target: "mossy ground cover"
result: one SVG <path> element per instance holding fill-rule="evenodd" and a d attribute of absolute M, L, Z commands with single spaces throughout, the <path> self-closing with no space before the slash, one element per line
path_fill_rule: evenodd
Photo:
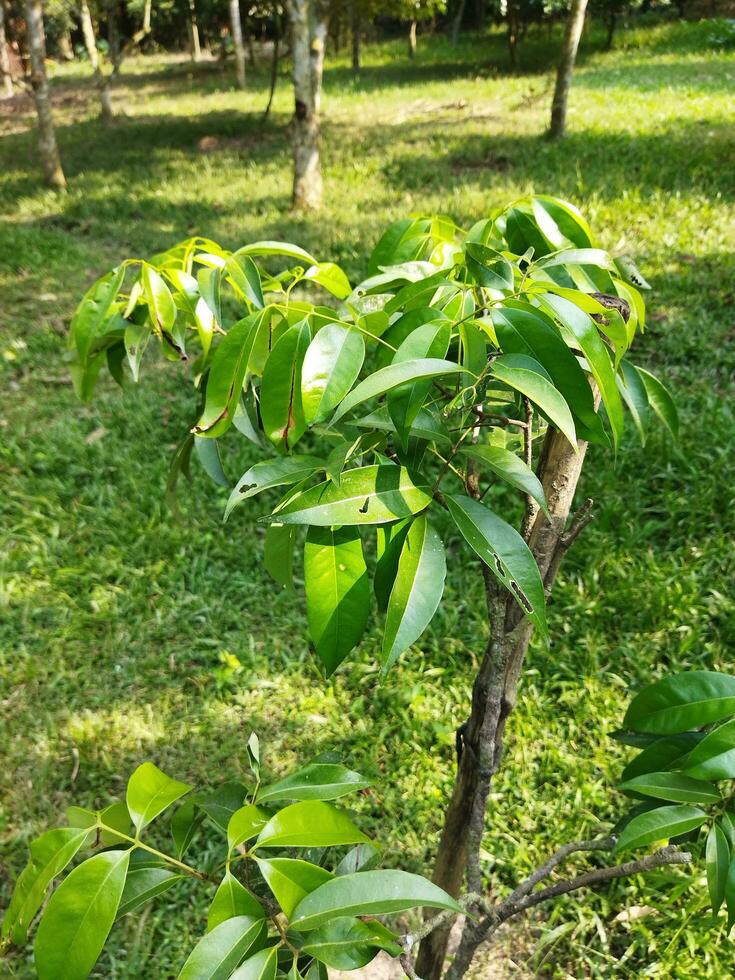
<path fill-rule="evenodd" d="M 656 432 L 643 450 L 629 431 L 616 463 L 600 450 L 591 451 L 579 494 L 595 498 L 597 517 L 568 558 L 549 611 L 553 641 L 532 648 L 502 772 L 494 784 L 486 843 L 487 864 L 501 890 L 562 841 L 587 835 L 621 808 L 612 787 L 626 751 L 606 737 L 620 722 L 628 690 L 666 672 L 691 667 L 732 669 L 735 623 L 733 538 L 735 322 L 734 55 L 718 48 L 708 23 L 629 30 L 607 54 L 591 31 L 575 77 L 567 139 L 557 145 L 544 140 L 557 36 L 530 35 L 517 74 L 510 74 L 501 37 L 466 38 L 455 49 L 440 39 L 423 40 L 414 64 L 405 59 L 403 42 L 369 47 L 358 79 L 340 57 L 327 61 L 324 103 L 325 209 L 317 216 L 290 214 L 289 87 L 283 74 L 270 120 L 260 121 L 267 94 L 267 64 L 252 69 L 247 93 L 234 89 L 230 68 L 157 56 L 128 62 L 114 99 L 125 114 L 111 130 L 100 127 L 88 69 L 67 67 L 56 79 L 60 143 L 71 188 L 66 196 L 42 190 L 34 163 L 31 105 L 0 106 L 0 369 L 4 396 L 0 414 L 0 693 L 2 897 L 25 860 L 27 842 L 72 803 L 101 803 L 123 792 L 125 776 L 150 757 L 171 774 L 200 785 L 246 773 L 245 740 L 256 728 L 274 773 L 332 748 L 376 783 L 357 804 L 366 827 L 385 841 L 385 863 L 426 870 L 453 775 L 453 732 L 466 713 L 471 680 L 484 639 L 481 579 L 456 540 L 449 538 L 450 574 L 440 617 L 381 685 L 376 665 L 377 633 L 328 683 L 321 680 L 307 648 L 303 602 L 278 593 L 262 567 L 262 529 L 253 522 L 258 506 L 238 508 L 222 533 L 223 497 L 200 471 L 181 493 L 177 517 L 164 502 L 169 456 L 190 420 L 191 400 L 182 369 L 151 361 L 141 384 L 122 395 L 106 380 L 92 405 L 80 406 L 66 383 L 64 325 L 86 285 L 123 256 L 155 253 L 189 235 L 204 234 L 232 247 L 264 237 L 291 240 L 343 265 L 354 280 L 365 273 L 367 253 L 387 223 L 412 211 L 447 212 L 464 226 L 528 191 L 555 193 L 579 204 L 608 248 L 634 253 L 651 284 L 649 327 L 637 343 L 635 360 L 657 372 L 676 393 L 683 420 L 679 449 Z M 688 873 L 666 871 L 547 909 L 524 935 L 526 964 L 519 976 L 722 978 L 732 971 L 723 920 L 710 924 L 703 885 Z M 203 925 L 208 893 L 182 886 L 118 926 L 95 976 L 155 980 L 174 975 Z M 21 953 L 0 964 L 8 976 L 31 977 L 30 957 Z M 237 479 L 248 461 L 247 451 L 230 439 L 229 474 Z M 630 906 L 651 908 L 622 922 L 617 913 Z"/>

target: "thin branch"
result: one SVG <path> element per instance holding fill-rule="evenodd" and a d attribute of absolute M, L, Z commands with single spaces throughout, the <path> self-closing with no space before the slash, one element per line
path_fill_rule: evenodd
<path fill-rule="evenodd" d="M 523 881 L 519 884 L 506 901 L 510 903 L 514 903 L 529 894 L 538 883 L 549 876 L 553 870 L 565 861 L 570 855 L 581 852 L 604 851 L 612 851 L 616 843 L 616 837 L 606 837 L 569 843 L 561 847 L 551 855 L 545 863 L 535 870 Z"/>
<path fill-rule="evenodd" d="M 575 514 L 568 529 L 560 535 L 557 542 L 544 579 L 544 584 L 548 595 L 552 587 L 564 556 L 580 534 L 594 518 L 592 510 L 594 502 L 591 498 L 587 498 L 579 508 Z"/>

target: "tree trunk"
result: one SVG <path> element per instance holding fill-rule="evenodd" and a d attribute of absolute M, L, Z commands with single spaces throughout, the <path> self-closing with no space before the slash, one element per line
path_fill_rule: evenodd
<path fill-rule="evenodd" d="M 461 30 L 465 9 L 465 0 L 458 0 L 456 10 L 452 21 L 451 32 L 451 44 L 455 47 L 458 42 L 459 36 Z"/>
<path fill-rule="evenodd" d="M 80 0 L 80 21 L 86 50 L 93 69 L 100 100 L 101 116 L 104 122 L 110 124 L 114 118 L 114 111 L 112 106 L 111 95 L 108 80 L 102 69 L 100 62 L 93 22 L 87 0 Z"/>
<path fill-rule="evenodd" d="M 45 38 L 41 0 L 26 0 L 25 10 L 31 70 L 30 78 L 38 120 L 39 142 L 39 154 L 46 181 L 50 186 L 62 189 L 66 189 L 66 182 L 62 167 L 56 139 L 53 121 L 49 85 L 45 67 L 46 53 Z"/>
<path fill-rule="evenodd" d="M 565 134 L 568 96 L 580 38 L 584 24 L 587 4 L 587 0 L 572 0 L 571 6 L 566 25 L 562 54 L 557 73 L 556 83 L 552 105 L 550 130 L 549 135 L 553 138 L 560 138 Z"/>
<path fill-rule="evenodd" d="M 268 118 L 274 98 L 278 75 L 279 51 L 281 35 L 281 18 L 278 9 L 274 9 L 273 13 L 274 29 L 274 37 L 271 66 L 271 72 L 269 98 L 263 117 L 264 122 Z"/>
<path fill-rule="evenodd" d="M 234 48 L 236 67 L 236 76 L 238 87 L 242 89 L 246 87 L 246 60 L 243 38 L 241 18 L 239 0 L 230 0 L 229 4 L 231 29 Z"/>
<path fill-rule="evenodd" d="M 611 11 L 608 16 L 606 40 L 605 45 L 605 50 L 608 51 L 612 50 L 615 31 L 617 24 L 617 15 L 615 11 Z"/>
<path fill-rule="evenodd" d="M 188 9 L 189 13 L 188 22 L 190 49 L 191 60 L 198 63 L 201 59 L 201 52 L 198 23 L 195 4 L 195 0 L 188 0 Z"/>
<path fill-rule="evenodd" d="M 0 98 L 9 98 L 14 95 L 14 91 L 6 33 L 5 28 L 5 12 L 3 0 L 0 0 Z"/>
<path fill-rule="evenodd" d="M 480 890 L 479 865 L 472 867 L 473 850 L 479 849 L 485 824 L 486 806 L 492 778 L 500 766 L 506 721 L 515 706 L 521 670 L 533 629 L 513 598 L 499 597 L 489 571 L 484 568 L 491 626 L 491 636 L 479 671 L 473 686 L 471 714 L 461 736 L 462 749 L 452 797 L 446 813 L 432 880 L 453 895 L 458 897 L 467 870 L 469 890 Z M 545 439 L 539 469 L 551 518 L 550 522 L 538 509 L 533 514 L 528 543 L 538 564 L 546 589 L 552 586 L 564 549 L 563 536 L 586 451 L 586 443 L 579 441 L 577 454 L 561 433 L 550 429 Z M 425 980 L 437 980 L 441 976 L 449 934 L 449 926 L 434 931 L 422 942 L 416 966 L 417 974 Z"/>
<path fill-rule="evenodd" d="M 353 0 L 350 9 L 352 71 L 359 74 L 361 68 L 361 18 L 359 6 L 359 0 Z"/>
<path fill-rule="evenodd" d="M 74 52 L 70 32 L 68 28 L 63 29 L 58 38 L 58 48 L 60 56 L 63 60 L 68 62 L 74 60 Z"/>
<path fill-rule="evenodd" d="M 143 37 L 145 37 L 151 32 L 152 8 L 152 0 L 145 0 L 143 15 L 142 25 L 141 29 Z"/>
<path fill-rule="evenodd" d="M 414 58 L 415 57 L 417 48 L 417 22 L 415 19 L 411 21 L 409 32 L 408 43 L 409 57 Z"/>
<path fill-rule="evenodd" d="M 325 45 L 328 25 L 326 4 L 319 0 L 289 0 L 288 7 L 291 22 L 292 40 L 293 76 L 295 104 L 293 125 L 294 176 L 292 206 L 297 210 L 316 210 L 322 202 L 322 181 L 319 148 L 321 88 Z"/>

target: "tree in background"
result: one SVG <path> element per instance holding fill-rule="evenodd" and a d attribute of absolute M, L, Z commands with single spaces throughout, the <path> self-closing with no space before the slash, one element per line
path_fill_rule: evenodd
<path fill-rule="evenodd" d="M 46 181 L 50 186 L 60 189 L 66 189 L 66 181 L 62 166 L 54 127 L 48 78 L 46 71 L 46 47 L 43 14 L 41 0 L 26 0 L 25 8 L 27 39 L 30 58 L 30 80 L 38 121 L 38 143 L 40 160 Z"/>
<path fill-rule="evenodd" d="M 14 90 L 6 32 L 5 27 L 5 11 L 4 0 L 0 0 L 0 97 L 9 98 L 13 96 Z"/>
<path fill-rule="evenodd" d="M 229 0 L 230 23 L 236 68 L 236 77 L 238 86 L 243 90 L 246 86 L 246 74 L 245 51 L 243 40 L 242 23 L 240 9 L 240 0 Z"/>
<path fill-rule="evenodd" d="M 107 124 L 112 122 L 114 115 L 109 84 L 110 78 L 102 69 L 93 19 L 87 0 L 80 0 L 79 17 L 85 48 L 94 73 L 95 79 L 99 94 L 102 120 Z"/>
<path fill-rule="evenodd" d="M 552 138 L 560 138 L 565 134 L 568 100 L 579 43 L 584 25 L 587 6 L 587 0 L 571 0 L 571 5 L 567 19 L 561 56 L 557 72 L 555 87 L 552 104 L 549 134 Z"/>
<path fill-rule="evenodd" d="M 292 122 L 292 136 L 294 167 L 292 202 L 295 210 L 311 210 L 319 208 L 322 202 L 323 186 L 320 157 L 320 114 L 323 68 L 328 27 L 329 7 L 327 0 L 287 0 L 286 7 L 290 21 L 293 70 L 294 104 L 294 116 Z"/>

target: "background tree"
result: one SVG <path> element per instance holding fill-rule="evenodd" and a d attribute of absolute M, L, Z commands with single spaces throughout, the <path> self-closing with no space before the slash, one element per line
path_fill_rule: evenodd
<path fill-rule="evenodd" d="M 566 24 L 561 57 L 558 67 L 552 104 L 549 134 L 552 138 L 559 138 L 565 134 L 568 100 L 579 43 L 584 25 L 587 6 L 587 0 L 572 0 Z"/>
<path fill-rule="evenodd" d="M 242 25 L 239 0 L 229 0 L 230 21 L 236 68 L 236 77 L 238 85 L 243 90 L 246 86 L 246 75 L 245 52 L 243 41 Z"/>
<path fill-rule="evenodd" d="M 0 0 L 0 91 L 3 97 L 8 98 L 12 97 L 14 93 L 14 89 L 8 49 L 8 44 L 5 25 L 5 11 L 4 0 Z"/>
<path fill-rule="evenodd" d="M 87 0 L 80 0 L 79 14 L 80 22 L 85 48 L 94 73 L 95 79 L 99 94 L 102 120 L 108 124 L 112 121 L 114 117 L 109 80 L 109 75 L 102 70 L 93 19 Z"/>
<path fill-rule="evenodd" d="M 30 79 L 38 121 L 38 143 L 40 160 L 46 181 L 50 186 L 65 190 L 66 181 L 62 167 L 54 126 L 49 83 L 46 71 L 46 48 L 42 5 L 40 0 L 26 0 L 25 7 L 27 36 L 30 59 Z"/>

